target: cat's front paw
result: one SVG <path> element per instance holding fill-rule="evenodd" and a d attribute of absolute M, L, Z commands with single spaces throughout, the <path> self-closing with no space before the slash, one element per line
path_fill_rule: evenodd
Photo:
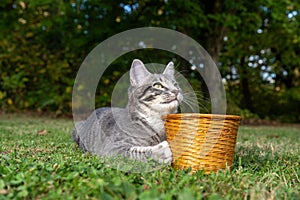
<path fill-rule="evenodd" d="M 152 153 L 153 159 L 159 162 L 160 163 L 170 164 L 172 161 L 172 153 L 168 142 L 166 141 L 164 141 L 152 147 Z"/>

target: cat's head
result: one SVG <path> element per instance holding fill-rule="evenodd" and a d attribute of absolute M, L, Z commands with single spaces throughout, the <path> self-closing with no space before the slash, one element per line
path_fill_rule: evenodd
<path fill-rule="evenodd" d="M 142 61 L 135 59 L 132 64 L 130 71 L 130 83 L 131 85 L 129 89 L 129 102 L 130 106 L 145 107 L 159 113 L 163 114 L 176 113 L 180 103 L 183 99 L 182 91 L 175 79 L 174 72 L 175 74 L 173 62 L 169 62 L 162 74 L 154 74 L 149 72 L 146 68 Z"/>

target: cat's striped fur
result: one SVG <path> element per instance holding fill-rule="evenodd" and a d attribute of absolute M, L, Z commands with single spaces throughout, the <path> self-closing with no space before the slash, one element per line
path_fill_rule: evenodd
<path fill-rule="evenodd" d="M 163 163 L 170 163 L 172 159 L 170 149 L 166 139 L 163 123 L 160 116 L 171 113 L 175 113 L 183 97 L 182 92 L 174 76 L 174 67 L 172 62 L 169 63 L 162 74 L 153 74 L 148 71 L 143 63 L 139 60 L 135 59 L 132 64 L 130 71 L 130 86 L 128 90 L 128 105 L 124 108 L 102 108 L 98 109 L 85 121 L 81 122 L 73 132 L 73 139 L 83 150 L 102 156 L 114 156 L 121 155 L 130 157 L 132 159 L 143 161 L 150 159 Z"/>

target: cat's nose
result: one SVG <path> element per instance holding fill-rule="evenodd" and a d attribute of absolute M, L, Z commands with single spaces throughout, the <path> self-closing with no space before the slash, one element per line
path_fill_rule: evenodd
<path fill-rule="evenodd" d="M 178 90 L 172 90 L 171 92 L 177 96 L 179 92 Z"/>

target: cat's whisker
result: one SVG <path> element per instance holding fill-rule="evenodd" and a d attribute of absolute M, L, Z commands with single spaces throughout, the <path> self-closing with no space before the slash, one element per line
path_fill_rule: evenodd
<path fill-rule="evenodd" d="M 191 106 L 189 107 L 196 108 L 194 107 L 199 107 L 199 103 L 197 102 L 186 100 L 182 101 L 189 105 Z"/>
<path fill-rule="evenodd" d="M 182 104 L 185 104 L 186 104 L 189 109 L 193 112 L 199 112 L 196 110 L 200 110 L 196 108 L 196 109 L 194 108 L 198 106 L 196 105 L 194 105 L 187 101 L 183 101 Z M 181 106 L 185 107 L 183 105 Z"/>
<path fill-rule="evenodd" d="M 192 91 L 190 92 L 185 92 L 184 91 L 183 96 L 187 98 L 191 97 L 195 98 L 199 100 L 200 99 L 207 102 L 210 102 L 210 98 L 204 96 L 203 93 L 203 92 Z"/>
<path fill-rule="evenodd" d="M 199 102 L 198 104 L 198 100 L 197 98 L 184 96 L 183 101 L 183 102 L 189 106 L 191 108 L 192 108 L 193 111 L 195 107 L 197 109 L 199 106 L 198 107 Z"/>
<path fill-rule="evenodd" d="M 206 104 L 207 104 L 211 101 L 205 100 L 205 99 L 202 95 L 202 93 L 198 92 L 186 92 L 184 93 L 183 94 L 183 103 L 187 105 L 193 112 L 196 112 L 195 109 L 199 111 L 199 109 L 204 110 L 204 112 L 208 112 L 209 110 Z"/>

